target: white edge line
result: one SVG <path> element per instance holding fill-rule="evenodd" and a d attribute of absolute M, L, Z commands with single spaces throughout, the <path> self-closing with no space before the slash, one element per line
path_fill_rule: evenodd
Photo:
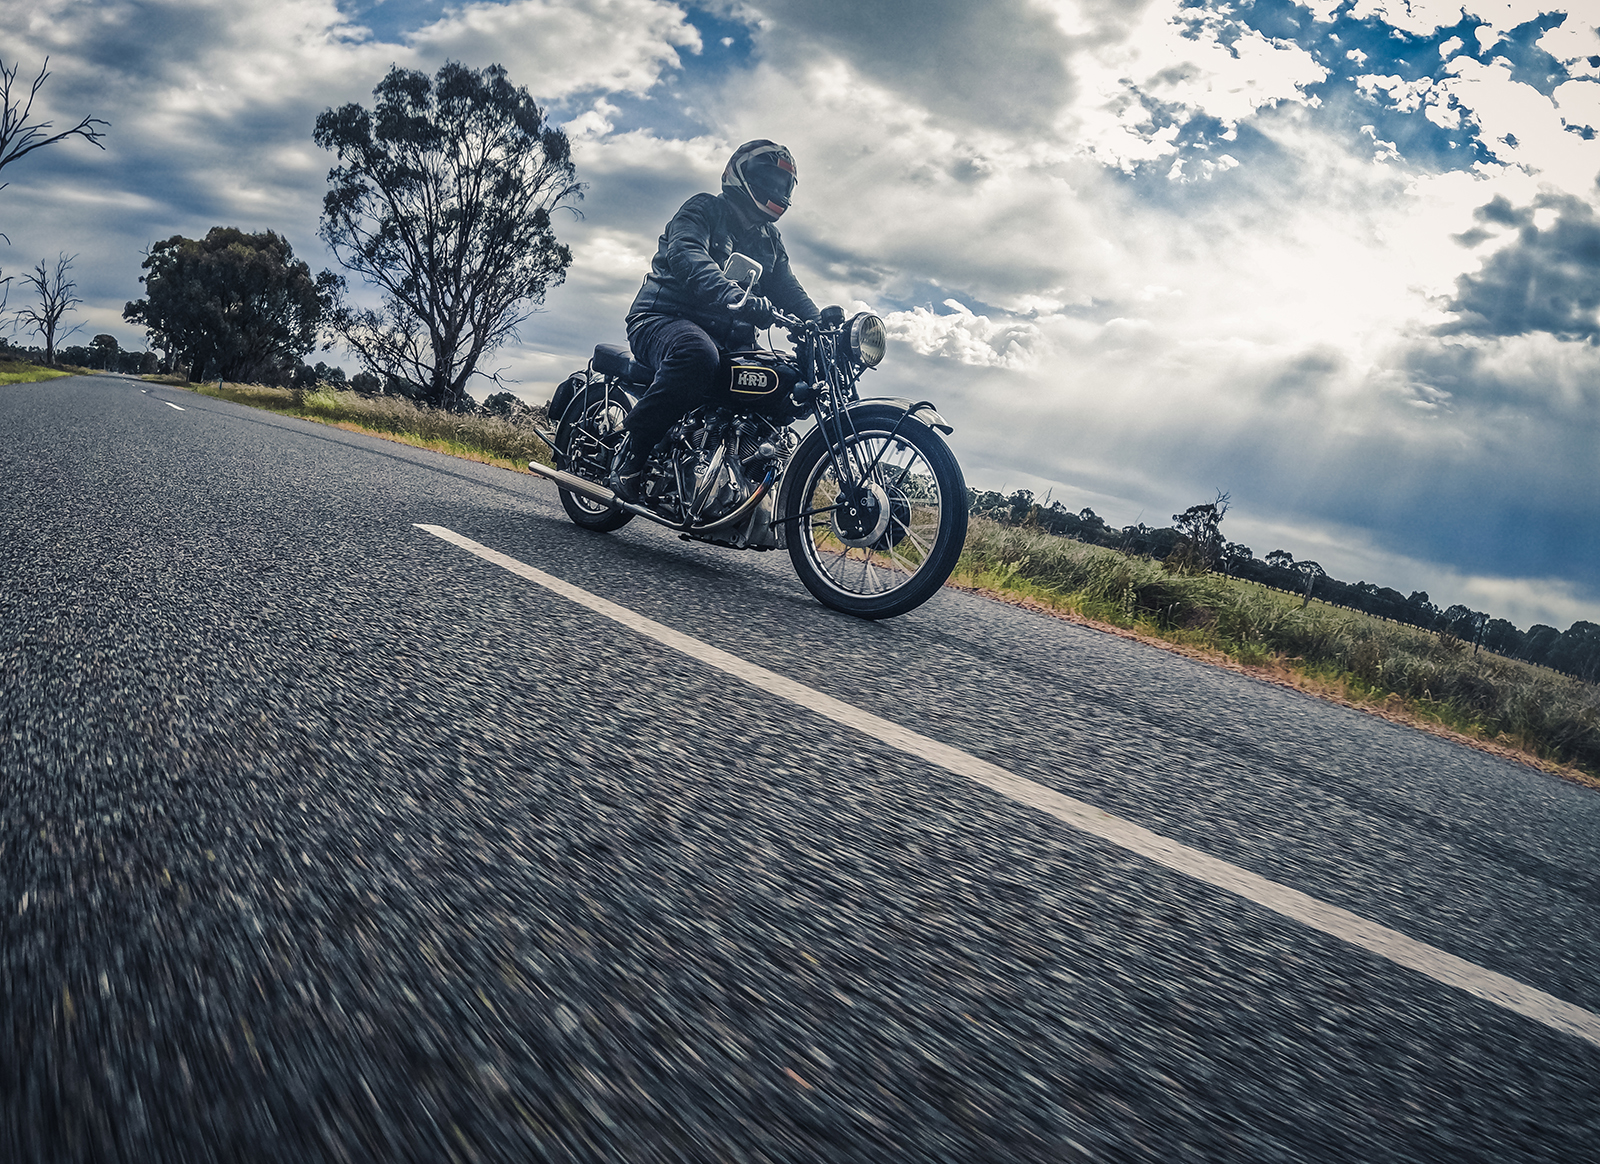
<path fill-rule="evenodd" d="M 867 712 L 696 639 L 442 527 L 415 522 L 416 527 L 651 639 L 872 738 L 1046 813 L 1079 830 L 1112 843 L 1164 867 L 1233 894 L 1473 996 L 1600 1047 L 1600 1015 L 1338 907 L 1234 865 Z"/>

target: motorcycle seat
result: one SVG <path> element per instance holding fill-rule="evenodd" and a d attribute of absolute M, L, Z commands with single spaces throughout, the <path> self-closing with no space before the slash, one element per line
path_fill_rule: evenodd
<path fill-rule="evenodd" d="M 596 345 L 592 362 L 594 369 L 606 375 L 618 377 L 629 383 L 648 384 L 653 378 L 653 370 L 633 360 L 630 350 L 625 345 L 601 343 Z"/>

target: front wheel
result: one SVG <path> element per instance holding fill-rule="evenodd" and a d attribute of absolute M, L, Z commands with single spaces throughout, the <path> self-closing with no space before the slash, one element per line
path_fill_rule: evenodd
<path fill-rule="evenodd" d="M 607 481 L 613 455 L 622 438 L 623 427 L 632 403 L 615 388 L 608 391 L 604 383 L 595 383 L 584 389 L 565 409 L 555 439 L 557 468 L 602 485 Z M 580 527 L 597 532 L 611 532 L 628 523 L 633 514 L 565 489 L 560 489 L 560 500 L 570 519 Z"/>
<path fill-rule="evenodd" d="M 843 464 L 837 464 L 817 431 L 802 444 L 786 472 L 793 482 L 788 512 L 803 514 L 787 540 L 792 563 L 804 586 L 826 606 L 859 617 L 875 620 L 900 615 L 924 603 L 947 579 L 962 552 L 967 526 L 967 490 L 958 462 L 938 434 L 915 418 L 906 418 L 895 432 L 895 417 L 860 420 L 845 445 Z"/>

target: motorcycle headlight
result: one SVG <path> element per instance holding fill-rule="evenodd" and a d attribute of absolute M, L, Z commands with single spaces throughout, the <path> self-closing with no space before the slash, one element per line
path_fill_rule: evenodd
<path fill-rule="evenodd" d="M 851 318 L 848 331 L 851 354 L 862 366 L 870 368 L 880 363 L 886 353 L 887 337 L 885 322 L 879 317 L 869 313 L 863 313 Z"/>

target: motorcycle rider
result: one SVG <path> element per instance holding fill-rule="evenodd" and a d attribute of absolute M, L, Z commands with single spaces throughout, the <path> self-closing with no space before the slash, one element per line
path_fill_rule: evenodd
<path fill-rule="evenodd" d="M 642 474 L 647 457 L 673 424 L 708 393 L 720 361 L 719 344 L 753 344 L 753 327 L 770 327 L 775 307 L 806 320 L 818 319 L 819 311 L 794 276 L 775 223 L 789 207 L 798 172 L 790 150 L 763 138 L 739 146 L 722 173 L 720 194 L 700 193 L 686 201 L 666 226 L 650 268 L 625 320 L 633 358 L 654 370 L 652 382 L 626 420 L 624 440 L 614 458 L 609 484 L 616 496 L 637 505 Z M 746 292 L 722 273 L 731 255 L 738 252 L 762 264 L 762 273 L 755 290 L 736 313 L 729 310 Z"/>

